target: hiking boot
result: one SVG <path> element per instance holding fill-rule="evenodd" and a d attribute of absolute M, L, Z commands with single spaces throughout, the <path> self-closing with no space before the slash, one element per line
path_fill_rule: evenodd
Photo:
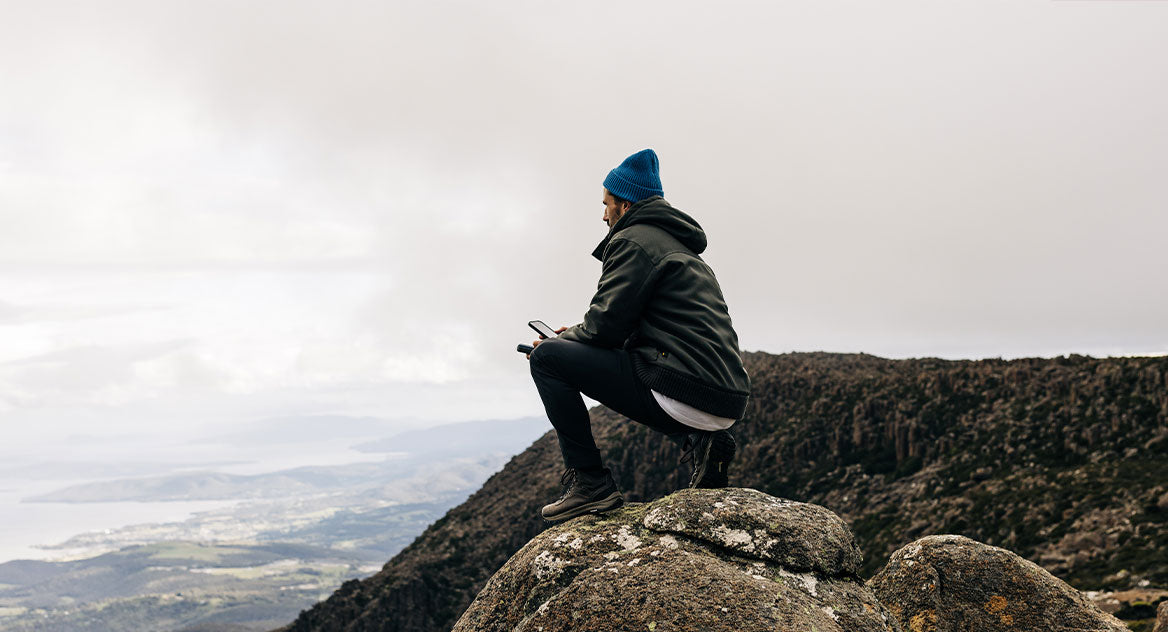
<path fill-rule="evenodd" d="M 564 492 L 558 500 L 543 507 L 541 513 L 547 521 L 561 521 L 587 513 L 598 513 L 615 509 L 623 505 L 624 501 L 607 467 L 596 473 L 570 468 L 564 472 L 560 482 L 565 488 Z"/>
<path fill-rule="evenodd" d="M 683 446 L 683 454 L 679 463 L 693 461 L 693 471 L 689 484 L 689 488 L 724 488 L 728 486 L 728 467 L 735 454 L 736 448 L 733 437 L 727 430 L 712 431 L 701 431 L 690 434 Z"/>

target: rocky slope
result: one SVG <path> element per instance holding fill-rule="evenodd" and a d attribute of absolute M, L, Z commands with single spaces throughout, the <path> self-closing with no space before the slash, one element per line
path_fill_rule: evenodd
<path fill-rule="evenodd" d="M 827 507 L 849 523 L 866 558 L 860 574 L 872 575 L 899 546 L 926 535 L 951 532 L 1014 551 L 1082 590 L 1168 586 L 1168 506 L 1168 358 L 1064 358 L 1003 361 L 888 360 L 866 355 L 813 353 L 777 355 L 748 353 L 745 361 L 753 381 L 753 397 L 746 418 L 733 429 L 741 447 L 730 484 Z M 415 632 L 449 630 L 489 578 L 517 550 L 547 527 L 537 509 L 556 495 L 562 466 L 553 434 L 549 433 L 515 458 L 464 503 L 447 514 L 370 579 L 345 583 L 332 597 L 302 614 L 287 630 L 388 630 Z M 595 434 L 629 501 L 651 501 L 683 486 L 688 474 L 678 467 L 675 445 L 602 407 L 592 411 Z"/>

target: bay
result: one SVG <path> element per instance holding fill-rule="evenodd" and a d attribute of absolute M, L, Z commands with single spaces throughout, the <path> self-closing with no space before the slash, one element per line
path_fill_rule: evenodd
<path fill-rule="evenodd" d="M 8 458 L 0 476 L 0 563 L 17 559 L 40 560 L 58 560 L 67 557 L 67 551 L 39 548 L 59 544 L 76 535 L 118 529 L 132 525 L 183 522 L 198 513 L 226 509 L 243 502 L 233 499 L 184 501 L 63 503 L 22 501 L 28 498 L 75 485 L 125 477 L 65 477 L 48 473 L 75 470 L 83 471 L 130 460 L 129 470 L 133 471 L 132 457 L 125 453 L 100 455 L 89 452 L 81 454 L 65 454 L 54 446 L 46 446 L 39 459 L 25 453 L 18 459 Z M 305 466 L 327 466 L 381 460 L 386 456 L 357 452 L 350 448 L 351 439 L 318 442 L 314 445 L 239 446 L 235 449 L 197 444 L 136 446 L 150 449 L 143 452 L 174 460 L 178 467 L 159 469 L 156 458 L 142 468 L 142 475 L 198 470 L 238 474 L 258 474 Z M 219 461 L 210 467 L 190 467 L 191 461 Z"/>
<path fill-rule="evenodd" d="M 56 560 L 62 557 L 62 551 L 37 548 L 37 545 L 58 544 L 77 534 L 110 530 L 134 524 L 184 521 L 198 512 L 216 510 L 230 507 L 239 501 L 120 502 L 104 503 L 32 503 L 20 502 L 29 490 L 8 488 L 9 481 L 0 480 L 0 535 L 0 563 L 18 559 L 43 560 Z M 41 491 L 49 491 L 57 486 L 49 486 Z"/>

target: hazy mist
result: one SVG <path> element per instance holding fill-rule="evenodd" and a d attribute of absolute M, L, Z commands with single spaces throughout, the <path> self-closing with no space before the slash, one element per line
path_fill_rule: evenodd
<path fill-rule="evenodd" d="M 533 338 L 523 323 L 537 317 L 555 326 L 579 321 L 600 270 L 588 253 L 603 236 L 601 181 L 626 155 L 648 146 L 659 153 L 666 198 L 701 221 L 745 350 L 867 352 L 887 357 L 1168 353 L 1166 172 L 1168 168 L 1168 2 L 971 0 L 964 2 L 617 3 L 475 2 L 0 2 L 0 410 L 10 445 L 79 433 L 173 433 L 285 414 L 341 414 L 429 420 L 537 415 L 540 405 L 515 344 Z"/>

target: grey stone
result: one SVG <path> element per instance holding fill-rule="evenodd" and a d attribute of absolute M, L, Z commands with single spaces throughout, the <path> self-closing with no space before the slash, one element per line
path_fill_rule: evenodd
<path fill-rule="evenodd" d="M 1161 601 L 1157 610 L 1157 616 L 1153 632 L 1168 632 L 1168 601 Z"/>
<path fill-rule="evenodd" d="M 722 631 L 892 632 L 897 630 L 890 614 L 855 576 L 851 556 L 859 557 L 850 533 L 840 519 L 821 507 L 783 502 L 752 490 L 685 490 L 649 504 L 633 504 L 603 516 L 583 516 L 547 530 L 530 541 L 493 576 L 455 626 L 453 632 L 520 632 L 649 630 L 653 632 Z M 820 545 L 841 550 L 817 557 L 812 549 Z M 781 543 L 793 545 L 800 553 L 788 556 Z M 797 560 L 798 567 L 785 566 L 785 559 Z"/>
<path fill-rule="evenodd" d="M 787 569 L 816 572 L 828 575 L 857 574 L 862 562 L 862 556 L 846 523 L 830 510 L 820 506 L 776 498 L 752 489 L 730 488 L 723 491 L 718 500 L 707 502 L 700 490 L 682 490 L 656 502 L 646 514 L 643 523 L 645 527 L 660 532 L 676 533 L 707 543 L 723 547 L 745 556 L 775 562 Z"/>
<path fill-rule="evenodd" d="M 972 629 L 981 632 L 1058 632 L 1085 631 L 1127 632 L 1127 627 L 1117 619 L 1101 611 L 1082 594 L 1040 567 L 1007 550 L 987 545 L 961 536 L 943 535 L 922 538 L 896 551 L 887 565 L 867 583 L 904 629 L 910 632 L 964 632 Z"/>

